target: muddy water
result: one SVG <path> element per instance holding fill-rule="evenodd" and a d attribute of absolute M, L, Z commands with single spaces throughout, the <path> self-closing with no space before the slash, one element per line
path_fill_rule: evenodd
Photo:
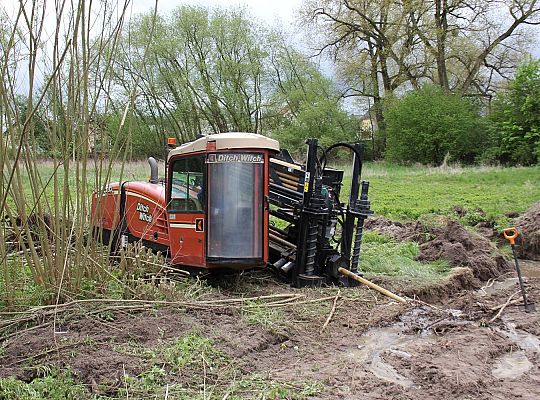
<path fill-rule="evenodd" d="M 511 289 L 509 288 L 515 287 L 519 290 L 517 275 L 515 271 L 515 264 L 511 263 L 514 269 L 514 273 L 512 277 L 499 281 L 495 281 L 489 286 L 481 288 L 477 292 L 482 295 L 491 295 L 496 293 L 501 290 Z M 519 264 L 523 279 L 526 283 L 530 279 L 535 279 L 540 278 L 540 262 L 536 261 L 520 259 Z"/>
<path fill-rule="evenodd" d="M 402 357 L 412 357 L 409 353 L 399 350 L 399 347 L 416 340 L 415 336 L 402 334 L 403 328 L 398 326 L 392 326 L 385 328 L 379 328 L 371 330 L 362 337 L 356 350 L 351 351 L 348 355 L 353 361 L 363 365 L 378 378 L 391 382 L 406 388 L 412 387 L 414 382 L 400 374 L 397 370 L 383 360 L 381 354 L 386 351 L 391 351 L 395 354 Z"/>
<path fill-rule="evenodd" d="M 349 352 L 347 356 L 352 361 L 360 364 L 377 377 L 383 380 L 396 384 L 405 388 L 410 388 L 415 386 L 414 382 L 403 375 L 397 370 L 389 364 L 385 362 L 382 356 L 386 353 L 391 353 L 397 357 L 406 358 L 413 357 L 405 349 L 408 344 L 419 341 L 428 342 L 435 342 L 436 338 L 426 336 L 430 334 L 420 327 L 428 325 L 428 321 L 425 315 L 425 311 L 421 309 L 413 309 L 401 317 L 401 321 L 389 327 L 375 328 L 370 330 L 360 338 L 357 348 Z M 421 333 L 417 334 L 407 334 L 404 332 L 416 327 Z M 416 326 L 411 326 L 412 320 Z"/>
<path fill-rule="evenodd" d="M 521 330 L 517 329 L 515 323 L 507 322 L 505 318 L 503 318 L 503 322 L 505 322 L 505 330 L 499 329 L 497 330 L 519 346 L 522 350 L 529 351 L 536 353 L 540 353 L 540 341 L 537 337 L 526 332 Z"/>
<path fill-rule="evenodd" d="M 384 360 L 384 355 L 388 353 L 406 360 L 415 356 L 406 351 L 411 344 L 436 344 L 439 339 L 436 335 L 432 335 L 429 326 L 433 325 L 433 321 L 428 320 L 425 312 L 421 309 L 414 309 L 403 315 L 400 322 L 388 327 L 371 329 L 361 337 L 357 343 L 357 348 L 346 353 L 348 360 L 358 363 L 378 378 L 405 388 L 416 388 L 415 382 L 405 376 L 398 370 Z M 540 342 L 539 338 L 515 327 L 514 323 L 506 321 L 503 316 L 504 328 L 496 328 L 497 332 L 516 344 L 519 349 L 510 353 L 506 353 L 495 359 L 491 369 L 491 374 L 497 379 L 515 379 L 530 371 L 533 366 L 526 353 L 540 353 Z M 451 316 L 459 318 L 458 310 L 447 310 Z M 411 331 L 420 332 L 412 335 Z"/>
<path fill-rule="evenodd" d="M 515 324 L 507 321 L 503 317 L 503 322 L 505 322 L 505 329 L 497 329 L 497 331 L 519 346 L 520 350 L 515 352 L 504 354 L 496 359 L 491 371 L 493 376 L 500 379 L 516 379 L 531 369 L 533 365 L 528 358 L 526 352 L 540 353 L 540 340 L 535 336 L 521 330 L 517 329 Z"/>
<path fill-rule="evenodd" d="M 506 354 L 498 358 L 495 362 L 491 372 L 495 378 L 504 379 L 514 379 L 519 377 L 530 370 L 532 368 L 532 364 L 527 357 L 523 350 Z"/>
<path fill-rule="evenodd" d="M 540 278 L 540 262 L 538 261 L 524 260 L 519 260 L 520 269 L 522 273 L 523 276 L 530 278 Z"/>
<path fill-rule="evenodd" d="M 487 286 L 482 288 L 477 291 L 480 295 L 491 295 L 503 290 L 509 289 L 513 287 L 518 287 L 519 282 L 517 277 L 513 278 L 508 278 L 501 281 L 495 281 L 491 286 Z"/>

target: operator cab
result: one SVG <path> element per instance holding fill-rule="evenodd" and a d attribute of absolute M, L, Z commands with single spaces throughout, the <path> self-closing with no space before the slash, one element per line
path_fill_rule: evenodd
<path fill-rule="evenodd" d="M 279 152 L 279 142 L 261 135 L 250 133 L 222 133 L 206 136 L 178 147 L 169 152 L 166 200 L 170 242 L 170 254 L 172 263 L 201 268 L 243 268 L 264 265 L 268 262 L 268 226 L 269 222 L 268 187 L 268 179 L 269 157 Z"/>

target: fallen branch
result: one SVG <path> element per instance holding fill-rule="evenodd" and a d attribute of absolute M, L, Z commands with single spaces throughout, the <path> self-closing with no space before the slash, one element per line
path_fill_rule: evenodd
<path fill-rule="evenodd" d="M 302 304 L 326 301 L 333 298 L 333 296 L 307 300 L 303 300 L 306 295 L 297 293 L 285 293 L 251 297 L 195 301 L 159 301 L 128 299 L 81 299 L 55 305 L 35 307 L 23 312 L 4 312 L 0 314 L 9 317 L 0 322 L 0 337 L 4 340 L 12 336 L 10 332 L 18 327 L 30 325 L 39 321 L 43 321 L 57 314 L 65 317 L 75 317 L 82 314 L 88 315 L 111 311 L 142 311 L 158 306 L 173 307 L 196 310 L 207 310 L 228 308 L 273 307 L 285 307 Z M 94 309 L 90 310 L 81 306 L 85 304 L 93 305 Z"/>
<path fill-rule="evenodd" d="M 322 333 L 328 325 L 330 322 L 336 310 L 337 302 L 340 297 L 341 297 L 341 293 L 339 289 L 338 288 L 338 292 L 336 295 L 334 299 L 332 308 L 327 318 L 320 331 L 320 333 Z"/>
<path fill-rule="evenodd" d="M 341 267 L 338 268 L 338 272 L 345 276 L 355 280 L 381 293 L 382 294 L 402 303 L 407 303 L 407 300 L 393 293 L 388 290 L 383 288 L 364 278 L 359 276 L 348 270 Z"/>
<path fill-rule="evenodd" d="M 505 303 L 501 306 L 499 311 L 493 318 L 488 321 L 488 323 L 492 323 L 493 322 L 499 318 L 506 307 L 510 304 L 512 300 L 516 295 L 520 294 L 520 291 L 517 291 L 509 297 Z"/>
<path fill-rule="evenodd" d="M 518 298 L 511 301 L 506 305 L 509 306 L 521 303 L 523 302 L 522 298 Z M 500 309 L 500 308 L 504 306 L 504 304 L 499 304 L 499 305 L 492 307 L 489 308 L 489 311 L 496 311 Z"/>

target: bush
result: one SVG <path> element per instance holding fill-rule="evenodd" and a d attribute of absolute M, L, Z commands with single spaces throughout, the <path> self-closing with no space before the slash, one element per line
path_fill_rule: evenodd
<path fill-rule="evenodd" d="M 434 85 L 425 85 L 420 89 L 409 93 L 402 98 L 388 103 L 384 115 L 386 124 L 387 144 L 386 158 L 391 161 L 404 162 L 418 162 L 424 164 L 441 164 L 449 153 L 451 160 L 472 164 L 485 148 L 486 138 L 485 123 L 479 112 L 479 107 L 468 99 L 455 95 L 446 93 L 442 88 Z"/>
<path fill-rule="evenodd" d="M 510 165 L 528 165 L 540 163 L 540 60 L 526 62 L 518 70 L 514 79 L 510 82 L 508 90 L 498 95 L 493 105 L 493 112 L 490 119 L 491 123 L 489 132 L 490 146 L 484 154 L 484 159 Z"/>

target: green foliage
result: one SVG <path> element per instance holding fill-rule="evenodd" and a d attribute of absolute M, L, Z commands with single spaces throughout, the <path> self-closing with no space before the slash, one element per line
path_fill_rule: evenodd
<path fill-rule="evenodd" d="M 307 381 L 292 385 L 285 383 L 267 379 L 262 374 L 251 374 L 244 377 L 240 380 L 232 382 L 226 392 L 233 395 L 227 397 L 233 400 L 239 400 L 248 398 L 269 399 L 282 399 L 297 400 L 310 398 L 319 394 L 323 391 L 324 387 L 320 382 L 311 381 Z M 298 386 L 301 386 L 300 391 Z"/>
<path fill-rule="evenodd" d="M 153 126 L 160 135 L 168 131 L 170 136 L 175 135 L 183 142 L 194 139 L 200 133 L 214 133 L 232 131 L 258 131 L 262 96 L 261 87 L 264 71 L 263 61 L 266 55 L 262 30 L 248 17 L 243 9 L 210 9 L 193 6 L 180 6 L 174 10 L 168 18 L 158 17 L 152 37 L 152 14 L 146 14 L 138 17 L 131 25 L 123 40 L 130 45 L 119 64 L 135 78 L 142 72 L 141 86 L 144 94 L 136 104 L 137 113 L 149 126 Z M 120 74 L 118 78 L 126 96 L 130 88 L 124 84 L 124 77 Z M 149 44 L 147 58 L 142 57 Z"/>
<path fill-rule="evenodd" d="M 77 400 L 87 398 L 84 386 L 75 383 L 69 371 L 59 373 L 48 369 L 43 376 L 35 379 L 28 383 L 12 378 L 4 378 L 0 379 L 0 399 L 21 400 L 33 399 L 34 400 Z"/>
<path fill-rule="evenodd" d="M 283 321 L 283 311 L 278 308 L 274 308 L 266 306 L 261 301 L 246 301 L 242 309 L 242 318 L 250 324 L 258 325 L 263 327 L 266 329 L 272 329 L 278 326 L 279 322 Z"/>
<path fill-rule="evenodd" d="M 227 357 L 215 347 L 213 340 L 207 338 L 196 332 L 192 332 L 186 336 L 177 339 L 169 346 L 162 350 L 163 358 L 169 365 L 180 368 L 194 364 L 199 365 L 204 361 L 209 367 L 214 367 L 227 362 Z"/>
<path fill-rule="evenodd" d="M 341 100 L 338 92 L 331 80 L 323 76 L 313 63 L 307 60 L 303 55 L 287 46 L 281 38 L 275 37 L 270 41 L 274 91 L 265 112 L 266 122 L 265 126 L 271 131 L 274 138 L 280 141 L 281 147 L 296 153 L 303 153 L 305 149 L 305 138 L 312 137 L 319 139 L 319 143 L 323 148 L 339 141 L 352 141 L 355 136 L 355 122 L 342 108 Z"/>
<path fill-rule="evenodd" d="M 37 155 L 44 156 L 49 155 L 51 148 L 51 144 L 49 140 L 47 128 L 47 122 L 43 114 L 43 108 L 38 108 L 29 121 L 27 127 L 27 132 L 29 132 L 30 142 L 30 149 Z M 15 116 L 20 127 L 24 126 L 27 118 L 28 102 L 28 98 L 23 95 L 15 95 L 14 100 Z M 18 142 L 19 138 L 17 136 L 13 142 Z M 6 132 L 15 133 L 8 128 Z M 12 149 L 14 154 L 17 149 Z"/>
<path fill-rule="evenodd" d="M 118 394 L 118 398 L 124 398 L 136 395 L 136 398 L 163 398 L 167 392 L 171 398 L 184 399 L 228 398 L 233 399 L 256 398 L 276 399 L 280 398 L 295 399 L 304 399 L 319 393 L 323 390 L 323 384 L 311 381 L 286 383 L 272 380 L 258 373 L 246 374 L 235 361 L 217 348 L 214 341 L 195 331 L 153 348 L 134 343 L 115 347 L 116 351 L 122 352 L 145 360 L 147 367 L 144 371 L 136 376 L 124 375 L 124 382 Z M 209 398 L 208 393 L 213 393 Z"/>
<path fill-rule="evenodd" d="M 136 392 L 140 398 L 149 398 L 157 395 L 163 397 L 165 393 L 174 394 L 174 398 L 188 399 L 197 398 L 204 389 L 205 384 L 210 386 L 215 378 L 214 374 L 218 373 L 223 368 L 230 364 L 229 358 L 215 346 L 214 341 L 202 335 L 194 330 L 186 335 L 152 348 L 135 343 L 116 347 L 116 351 L 132 355 L 144 359 L 148 368 L 136 376 L 124 375 L 124 384 L 119 393 L 120 399 Z M 189 376 L 189 383 L 184 386 L 174 381 L 177 376 Z M 205 383 L 204 372 L 213 374 L 207 377 Z"/>
<path fill-rule="evenodd" d="M 177 136 L 181 142 L 194 139 L 199 133 L 215 133 L 233 131 L 261 132 L 279 139 L 282 146 L 295 152 L 304 150 L 304 142 L 307 137 L 318 137 L 323 147 L 340 140 L 351 141 L 355 135 L 356 125 L 350 116 L 344 112 L 339 93 L 330 79 L 324 77 L 314 63 L 310 62 L 306 56 L 295 50 L 281 34 L 268 32 L 262 28 L 241 9 L 207 9 L 203 7 L 181 6 L 174 10 L 169 18 L 157 18 L 152 41 L 150 37 L 152 23 L 150 14 L 140 16 L 130 25 L 130 34 L 124 36 L 127 51 L 118 62 L 121 67 L 113 71 L 128 71 L 134 80 L 141 76 L 142 94 L 135 103 L 135 120 L 130 121 L 133 131 L 130 145 L 134 158 L 152 154 L 152 148 L 162 151 L 165 136 Z M 121 88 L 121 96 L 127 97 L 130 89 L 123 74 L 118 74 L 116 80 Z M 149 53 L 143 63 L 144 50 L 149 43 Z M 144 127 L 136 128 L 137 123 Z"/>
<path fill-rule="evenodd" d="M 528 165 L 537 164 L 540 160 L 540 60 L 528 62 L 520 66 L 514 79 L 510 82 L 508 90 L 499 94 L 493 105 L 493 112 L 491 118 L 492 124 L 490 128 L 490 146 L 483 156 L 486 161 L 495 161 L 512 165 Z"/>
<path fill-rule="evenodd" d="M 479 113 L 479 108 L 470 101 L 457 95 L 449 94 L 439 87 L 432 85 L 425 85 L 420 89 L 410 92 L 400 99 L 389 102 L 384 114 L 386 123 L 387 143 L 387 151 L 386 156 L 388 160 L 400 162 L 416 162 L 424 164 L 441 164 L 448 153 L 452 160 L 471 164 L 482 151 L 486 138 L 484 124 Z"/>

